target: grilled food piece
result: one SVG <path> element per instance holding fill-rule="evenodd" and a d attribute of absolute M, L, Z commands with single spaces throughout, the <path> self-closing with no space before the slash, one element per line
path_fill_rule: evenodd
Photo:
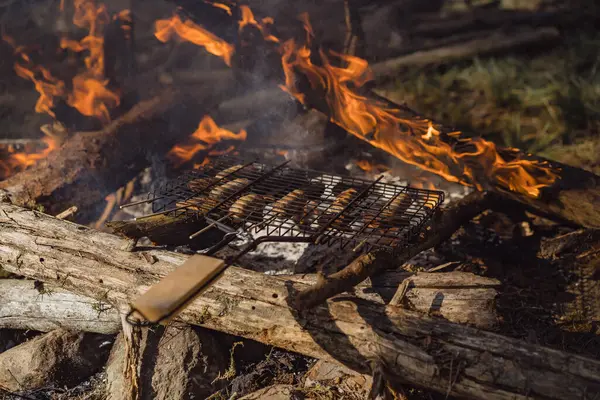
<path fill-rule="evenodd" d="M 351 188 L 343 191 L 336 197 L 332 204 L 326 212 L 332 214 L 337 214 L 343 211 L 345 208 L 351 201 L 357 193 L 356 189 Z"/>
<path fill-rule="evenodd" d="M 184 207 L 190 210 L 202 213 L 205 213 L 218 204 L 216 200 L 203 196 L 197 196 L 189 199 L 180 201 L 176 203 L 176 207 L 179 208 Z"/>
<path fill-rule="evenodd" d="M 282 217 L 286 217 L 302 215 L 303 209 L 308 200 L 306 193 L 300 189 L 296 189 L 286 195 L 282 198 L 276 201 L 273 205 L 273 210 L 277 216 Z"/>
<path fill-rule="evenodd" d="M 221 179 L 232 173 L 233 173 L 243 168 L 243 165 L 239 164 L 237 165 L 235 165 L 217 173 L 215 177 L 217 179 Z"/>
<path fill-rule="evenodd" d="M 243 196 L 236 200 L 229 209 L 229 213 L 232 218 L 235 222 L 239 222 L 249 216 L 254 212 L 258 212 L 262 210 L 266 204 L 264 197 L 258 194 L 251 193 Z"/>
<path fill-rule="evenodd" d="M 381 213 L 381 217 L 385 219 L 395 219 L 402 216 L 404 213 L 410 206 L 412 202 L 411 196 L 407 193 L 400 193 Z"/>
<path fill-rule="evenodd" d="M 209 196 L 213 199 L 221 201 L 225 199 L 251 182 L 245 178 L 238 178 L 218 186 L 214 187 L 211 191 Z"/>
<path fill-rule="evenodd" d="M 215 178 L 197 178 L 192 180 L 187 183 L 187 187 L 191 190 L 195 192 L 201 192 L 214 182 L 215 182 Z"/>

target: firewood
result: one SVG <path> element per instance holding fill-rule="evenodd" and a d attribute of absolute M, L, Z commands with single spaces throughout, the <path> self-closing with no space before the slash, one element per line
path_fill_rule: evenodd
<path fill-rule="evenodd" d="M 580 356 L 525 343 L 521 341 L 431 317 L 395 306 L 388 306 L 355 298 L 340 297 L 314 309 L 299 313 L 290 307 L 288 300 L 294 292 L 306 289 L 307 285 L 230 266 L 215 284 L 196 299 L 179 317 L 182 321 L 258 341 L 313 357 L 342 363 L 361 373 L 370 373 L 373 359 L 383 365 L 387 380 L 406 382 L 450 395 L 470 398 L 495 399 L 538 397 L 553 399 L 579 399 L 585 396 L 597 396 L 600 392 L 600 362 Z M 99 232 L 34 211 L 7 204 L 0 204 L 0 262 L 8 271 L 49 283 L 60 284 L 65 289 L 110 303 L 126 312 L 129 302 L 187 259 L 186 255 L 157 250 L 149 252 L 158 260 L 151 266 L 140 254 L 121 250 L 127 241 L 112 234 Z"/>
<path fill-rule="evenodd" d="M 508 34 L 499 32 L 493 33 L 487 37 L 475 39 L 465 42 L 424 51 L 417 51 L 413 53 L 377 63 L 372 65 L 372 70 L 377 80 L 385 80 L 395 77 L 402 67 L 447 63 L 461 59 L 510 51 L 528 46 L 555 44 L 561 36 L 556 28 L 540 28 L 535 30 Z"/>
<path fill-rule="evenodd" d="M 58 329 L 34 338 L 0 354 L 0 387 L 15 392 L 37 389 L 51 385 L 64 386 L 77 384 L 101 369 L 108 356 L 111 342 L 104 344 L 107 340 L 107 336 L 80 333 Z"/>
<path fill-rule="evenodd" d="M 15 204 L 30 207 L 40 203 L 51 213 L 56 214 L 73 205 L 78 206 L 80 220 L 88 222 L 82 214 L 87 211 L 89 220 L 98 215 L 94 206 L 103 206 L 105 196 L 135 177 L 147 164 L 148 154 L 162 154 L 179 141 L 185 139 L 196 129 L 202 110 L 215 106 L 229 96 L 236 84 L 232 71 L 220 71 L 216 73 L 207 73 L 213 77 L 209 84 L 196 86 L 180 92 L 168 89 L 148 100 L 142 101 L 121 117 L 99 131 L 76 133 L 59 149 L 31 168 L 0 182 L 0 189 L 6 190 Z"/>
<path fill-rule="evenodd" d="M 70 329 L 68 330 L 110 334 L 118 332 L 121 326 L 120 318 L 116 310 L 110 305 L 106 303 L 74 294 L 58 287 L 51 287 L 31 280 L 1 279 L 0 284 L 0 329 L 20 329 L 47 332 L 59 328 Z"/>

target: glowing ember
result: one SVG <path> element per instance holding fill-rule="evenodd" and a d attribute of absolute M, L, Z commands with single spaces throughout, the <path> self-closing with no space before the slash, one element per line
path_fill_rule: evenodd
<path fill-rule="evenodd" d="M 225 154 L 234 150 L 234 146 L 230 145 L 227 148 L 220 150 L 214 148 L 217 144 L 223 141 L 242 141 L 246 140 L 247 134 L 243 129 L 237 134 L 218 126 L 210 116 L 205 116 L 201 121 L 196 131 L 191 135 L 187 144 L 177 145 L 170 150 L 167 156 L 173 163 L 177 167 L 189 161 L 199 152 L 205 150 L 207 151 L 207 155 L 212 156 Z M 206 158 L 200 166 L 207 162 Z"/>
<path fill-rule="evenodd" d="M 155 26 L 155 37 L 162 42 L 167 42 L 175 35 L 182 39 L 203 47 L 210 53 L 221 58 L 229 66 L 231 66 L 231 58 L 234 52 L 234 46 L 224 41 L 205 29 L 189 20 L 183 21 L 178 15 L 174 15 L 172 18 L 163 20 L 156 21 Z"/>

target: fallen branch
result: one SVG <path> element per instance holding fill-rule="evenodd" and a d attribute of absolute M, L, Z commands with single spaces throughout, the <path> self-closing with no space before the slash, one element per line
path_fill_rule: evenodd
<path fill-rule="evenodd" d="M 454 396 L 487 399 L 524 399 L 533 397 L 555 399 L 577 399 L 600 395 L 600 361 L 530 344 L 430 317 L 395 306 L 387 306 L 351 297 L 337 298 L 311 311 L 299 314 L 289 307 L 287 298 L 293 291 L 305 289 L 307 285 L 230 266 L 214 285 L 195 300 L 180 316 L 183 321 L 247 338 L 314 357 L 342 363 L 360 372 L 369 373 L 372 360 L 378 360 L 391 381 L 407 382 Z M 58 285 L 64 288 L 114 305 L 126 311 L 126 304 L 186 260 L 187 256 L 164 251 L 149 251 L 156 261 L 152 265 L 140 253 L 123 251 L 127 241 L 116 236 L 96 231 L 13 205 L 0 204 L 0 263 L 8 271 Z"/>
<path fill-rule="evenodd" d="M 420 51 L 374 64 L 371 67 L 376 79 L 380 81 L 394 77 L 401 68 L 409 66 L 420 66 L 444 63 L 472 57 L 499 53 L 513 50 L 527 46 L 555 44 L 561 36 L 557 29 L 547 27 L 525 32 L 511 33 L 495 32 L 488 37 L 475 39 L 465 42 L 425 51 Z"/>

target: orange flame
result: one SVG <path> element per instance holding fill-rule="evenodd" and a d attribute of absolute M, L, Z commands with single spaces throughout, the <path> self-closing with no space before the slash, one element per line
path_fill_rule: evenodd
<path fill-rule="evenodd" d="M 4 160 L 0 160 L 0 178 L 4 179 L 16 172 L 23 170 L 35 164 L 40 160 L 44 159 L 52 152 L 59 147 L 59 139 L 50 135 L 44 130 L 46 136 L 41 140 L 46 147 L 40 151 L 30 151 L 26 150 L 22 152 L 16 152 L 9 150 L 10 156 Z"/>
<path fill-rule="evenodd" d="M 78 110 L 83 115 L 95 117 L 106 123 L 110 121 L 109 109 L 119 106 L 120 100 L 119 95 L 107 87 L 109 82 L 104 75 L 105 70 L 103 29 L 110 21 L 110 17 L 104 5 L 97 6 L 93 0 L 74 0 L 75 11 L 72 22 L 77 26 L 88 30 L 88 35 L 80 41 L 76 41 L 66 38 L 61 39 L 61 47 L 76 52 L 89 52 L 85 59 L 86 70 L 73 78 L 73 86 L 72 91 L 67 98 L 67 103 Z"/>
<path fill-rule="evenodd" d="M 559 175 L 547 163 L 522 159 L 516 150 L 507 160 L 499 154 L 494 143 L 478 138 L 461 138 L 460 131 L 445 134 L 454 138 L 460 149 L 455 148 L 443 140 L 439 132 L 430 120 L 419 118 L 407 118 L 402 116 L 401 111 L 359 94 L 357 89 L 373 78 L 366 60 L 353 56 L 329 52 L 341 67 L 333 65 L 323 50 L 319 52 L 321 65 L 312 64 L 309 46 L 314 33 L 306 13 L 298 17 L 304 24 L 307 44 L 299 45 L 291 38 L 280 45 L 285 83 L 279 86 L 306 105 L 306 94 L 296 87 L 297 76 L 305 76 L 313 90 L 323 90 L 330 113 L 330 120 L 359 138 L 407 163 L 441 176 L 450 181 L 456 182 L 482 190 L 484 181 L 496 182 L 506 189 L 535 197 L 539 196 L 541 188 L 552 185 Z M 197 44 L 205 46 L 218 44 L 218 49 L 227 48 L 227 62 L 234 51 L 233 47 L 190 21 L 182 22 L 177 16 L 170 21 L 158 21 L 156 36 L 165 42 L 179 26 L 187 26 L 178 33 L 183 38 L 193 42 L 194 35 L 209 36 L 211 41 L 196 40 Z M 240 29 L 250 24 L 261 28 L 249 8 L 241 5 L 242 19 L 239 23 Z M 268 18 L 265 23 L 273 23 Z M 167 28 L 167 34 L 162 33 Z"/>
<path fill-rule="evenodd" d="M 403 118 L 398 110 L 387 107 L 383 104 L 358 94 L 355 88 L 359 88 L 372 78 L 366 61 L 357 57 L 330 52 L 341 63 L 347 64 L 344 68 L 333 66 L 324 52 L 320 52 L 321 66 L 314 65 L 310 58 L 311 52 L 307 46 L 297 46 L 293 40 L 289 40 L 282 46 L 282 64 L 286 79 L 285 86 L 280 86 L 301 102 L 306 103 L 305 94 L 296 89 L 295 78 L 298 72 L 308 79 L 312 88 L 324 90 L 330 113 L 330 120 L 356 136 L 408 163 L 441 176 L 448 180 L 475 187 L 479 190 L 484 189 L 478 178 L 480 170 L 489 179 L 498 182 L 507 189 L 537 198 L 541 188 L 551 185 L 558 177 L 547 163 L 521 159 L 505 160 L 498 152 L 494 143 L 478 138 L 459 138 L 460 132 L 450 133 L 469 150 L 460 151 L 453 149 L 451 145 L 441 140 L 439 131 L 427 119 Z M 306 31 L 312 32 L 308 24 Z"/>
<path fill-rule="evenodd" d="M 242 19 L 238 22 L 239 26 L 238 31 L 241 33 L 246 26 L 250 25 L 254 26 L 259 29 L 265 41 L 271 41 L 269 42 L 279 43 L 279 39 L 273 35 L 268 32 L 268 27 L 274 23 L 273 19 L 269 17 L 262 19 L 260 23 L 256 21 L 256 20 L 250 8 L 245 5 L 240 6 L 241 15 Z"/>
<path fill-rule="evenodd" d="M 234 52 L 234 46 L 224 41 L 200 26 L 189 20 L 183 21 L 177 14 L 172 17 L 173 18 L 155 21 L 155 37 L 162 42 L 167 42 L 175 35 L 181 38 L 204 48 L 210 53 L 223 59 L 227 66 L 231 66 L 231 58 Z"/>
<path fill-rule="evenodd" d="M 223 150 L 216 150 L 212 147 L 223 141 L 228 141 L 232 140 L 239 141 L 244 141 L 247 137 L 246 131 L 242 129 L 237 134 L 218 126 L 210 116 L 205 116 L 199 124 L 197 129 L 190 137 L 189 143 L 184 145 L 176 145 L 170 150 L 167 156 L 173 163 L 177 167 L 189 161 L 200 151 L 205 150 L 209 150 L 208 155 L 219 155 L 228 153 L 234 150 L 234 146 L 230 146 Z"/>
<path fill-rule="evenodd" d="M 375 170 L 375 171 L 380 172 L 388 171 L 390 169 L 388 166 L 381 164 L 374 164 L 371 162 L 367 160 L 357 160 L 355 163 L 359 168 L 366 172 L 371 172 Z"/>
<path fill-rule="evenodd" d="M 75 10 L 73 22 L 76 26 L 88 29 L 88 35 L 80 41 L 65 38 L 61 38 L 61 48 L 69 49 L 75 52 L 87 52 L 85 59 L 86 70 L 72 78 L 72 91 L 68 91 L 64 82 L 52 76 L 49 70 L 41 66 L 33 65 L 23 46 L 17 46 L 12 38 L 3 35 L 3 40 L 11 44 L 22 62 L 17 62 L 14 67 L 18 76 L 32 81 L 40 95 L 35 107 L 36 112 L 45 113 L 57 117 L 52 110 L 55 105 L 55 98 L 65 98 L 67 104 L 76 109 L 83 115 L 96 117 L 105 123 L 110 121 L 109 109 L 116 107 L 120 101 L 119 95 L 107 87 L 109 82 L 104 75 L 104 41 L 102 33 L 104 27 L 110 20 L 106 9 L 103 5 L 96 7 L 94 0 L 75 0 Z M 65 6 L 61 1 L 61 10 Z"/>

